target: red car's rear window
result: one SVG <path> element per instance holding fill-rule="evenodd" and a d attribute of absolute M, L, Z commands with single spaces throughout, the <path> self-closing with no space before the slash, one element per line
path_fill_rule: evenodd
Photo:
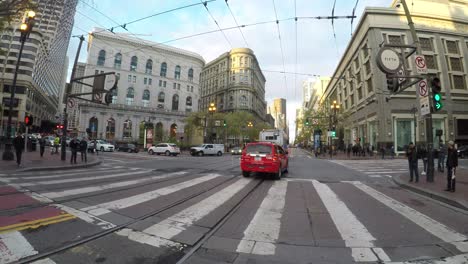
<path fill-rule="evenodd" d="M 247 145 L 246 149 L 246 153 L 253 154 L 272 154 L 272 147 L 271 145 L 261 144 L 255 144 L 253 145 Z"/>

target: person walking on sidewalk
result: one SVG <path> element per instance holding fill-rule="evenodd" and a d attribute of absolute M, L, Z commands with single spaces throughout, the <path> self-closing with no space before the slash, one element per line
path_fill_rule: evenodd
<path fill-rule="evenodd" d="M 408 149 L 406 151 L 406 155 L 408 159 L 410 174 L 410 182 L 413 182 L 413 174 L 414 174 L 416 184 L 419 180 L 418 167 L 418 158 L 417 151 L 413 143 L 414 142 L 410 142 Z"/>
<path fill-rule="evenodd" d="M 45 151 L 45 147 L 46 143 L 45 136 L 46 135 L 42 134 L 40 140 L 39 138 L 40 153 L 40 157 L 42 158 Z"/>
<path fill-rule="evenodd" d="M 57 134 L 56 137 L 54 139 L 54 146 L 55 151 L 56 152 L 52 151 L 52 154 L 58 154 L 58 150 L 60 143 L 60 138 Z"/>
<path fill-rule="evenodd" d="M 440 141 L 438 156 L 438 168 L 439 172 L 444 172 L 444 163 L 447 151 L 447 148 L 443 142 L 444 141 Z"/>
<path fill-rule="evenodd" d="M 76 162 L 77 157 L 77 153 L 79 146 L 79 142 L 78 144 L 77 140 L 75 136 L 70 142 L 69 144 L 71 151 L 71 158 L 70 163 L 73 164 L 77 164 L 77 160 Z"/>
<path fill-rule="evenodd" d="M 81 161 L 87 163 L 87 151 L 88 143 L 84 137 L 80 142 L 79 146 L 81 155 Z"/>
<path fill-rule="evenodd" d="M 23 153 L 25 143 L 24 138 L 18 133 L 16 137 L 15 137 L 13 141 L 13 145 L 15 149 L 16 153 L 16 158 L 17 166 L 19 167 L 21 163 L 22 151 Z"/>
<path fill-rule="evenodd" d="M 456 178 L 456 168 L 458 165 L 458 156 L 457 150 L 454 146 L 454 142 L 449 140 L 448 144 L 447 155 L 446 167 L 447 165 L 447 189 L 444 190 L 447 191 L 455 192 Z"/>

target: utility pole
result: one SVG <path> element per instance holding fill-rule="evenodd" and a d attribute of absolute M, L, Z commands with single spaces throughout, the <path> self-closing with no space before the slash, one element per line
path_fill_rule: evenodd
<path fill-rule="evenodd" d="M 426 182 L 434 182 L 434 171 L 433 148 L 433 142 L 432 119 L 432 109 L 431 111 L 426 117 L 425 128 L 427 156 L 428 160 L 426 176 Z M 416 50 L 418 55 L 422 55 L 422 51 L 418 36 L 417 36 L 413 21 L 407 5 L 406 0 L 401 0 L 401 3 L 404 9 L 405 15 L 406 16 L 414 44 L 416 46 Z M 416 95 L 417 101 L 419 98 L 418 89 L 416 89 Z M 428 96 L 430 97 L 431 92 L 428 88 Z M 427 76 L 423 75 L 424 79 Z"/>
<path fill-rule="evenodd" d="M 78 61 L 83 41 L 85 40 L 83 35 L 79 38 L 80 40 L 78 48 L 73 67 L 70 79 L 70 84 L 69 82 L 68 86 L 65 91 L 64 97 L 65 107 L 64 105 L 63 120 L 62 138 L 61 145 L 61 159 L 62 161 L 66 160 L 66 141 L 68 122 L 67 110 L 68 102 L 68 98 L 71 91 L 74 79 Z"/>

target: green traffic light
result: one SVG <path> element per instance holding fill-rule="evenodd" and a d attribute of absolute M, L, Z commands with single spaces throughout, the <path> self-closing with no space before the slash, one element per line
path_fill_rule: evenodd
<path fill-rule="evenodd" d="M 436 93 L 435 95 L 434 93 L 434 100 L 436 101 L 440 101 L 441 99 L 441 95 Z"/>
<path fill-rule="evenodd" d="M 442 108 L 442 104 L 440 102 L 436 102 L 435 104 L 435 108 L 436 110 L 440 110 Z"/>

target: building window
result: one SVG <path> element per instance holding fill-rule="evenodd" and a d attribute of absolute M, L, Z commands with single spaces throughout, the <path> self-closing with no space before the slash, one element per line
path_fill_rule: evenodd
<path fill-rule="evenodd" d="M 148 59 L 146 64 L 146 68 L 145 73 L 148 74 L 152 74 L 152 65 L 153 63 L 151 59 Z"/>
<path fill-rule="evenodd" d="M 160 103 L 164 103 L 165 101 L 165 94 L 164 92 L 160 92 L 158 96 L 158 102 Z"/>
<path fill-rule="evenodd" d="M 366 81 L 367 87 L 368 94 L 369 93 L 373 92 L 373 89 L 372 78 L 370 78 Z"/>
<path fill-rule="evenodd" d="M 248 101 L 246 96 L 244 95 L 242 95 L 239 100 L 240 100 L 240 105 L 244 107 L 247 107 L 247 101 Z"/>
<path fill-rule="evenodd" d="M 350 97 L 350 107 L 353 107 L 354 105 L 354 94 L 351 94 Z"/>
<path fill-rule="evenodd" d="M 466 90 L 467 88 L 466 83 L 465 76 L 461 75 L 452 75 L 452 82 L 453 80 L 452 87 L 455 89 Z"/>
<path fill-rule="evenodd" d="M 402 36 L 396 35 L 389 35 L 388 38 L 389 44 L 399 45 L 404 44 L 403 41 Z"/>
<path fill-rule="evenodd" d="M 126 98 L 126 104 L 128 105 L 132 105 L 134 101 L 134 90 L 131 86 L 129 89 L 128 87 Z"/>
<path fill-rule="evenodd" d="M 145 86 L 147 83 L 147 78 L 145 76 L 144 81 Z"/>
<path fill-rule="evenodd" d="M 173 89 L 176 89 L 177 85 L 176 83 L 173 83 Z"/>
<path fill-rule="evenodd" d="M 179 96 L 176 94 L 175 94 L 172 99 L 172 111 L 178 111 L 179 107 L 178 108 L 179 104 Z"/>
<path fill-rule="evenodd" d="M 433 39 L 427 38 L 419 38 L 420 44 L 423 51 L 433 51 L 432 40 Z"/>
<path fill-rule="evenodd" d="M 150 102 L 150 91 L 148 90 L 144 90 L 142 98 L 143 104 L 144 107 L 148 107 Z"/>
<path fill-rule="evenodd" d="M 367 58 L 369 54 L 368 49 L 367 43 L 362 49 L 363 54 L 364 58 Z"/>
<path fill-rule="evenodd" d="M 362 99 L 362 87 L 360 87 L 357 89 L 358 95 L 358 101 Z"/>
<path fill-rule="evenodd" d="M 356 57 L 354 61 L 354 67 L 356 71 L 359 69 L 359 57 Z"/>
<path fill-rule="evenodd" d="M 133 83 L 136 83 L 136 76 L 133 76 Z"/>
<path fill-rule="evenodd" d="M 194 73 L 192 68 L 190 68 L 188 72 L 188 79 L 189 81 L 193 81 L 193 77 Z"/>
<path fill-rule="evenodd" d="M 178 64 L 175 68 L 174 78 L 176 79 L 180 79 L 181 69 L 181 68 Z"/>
<path fill-rule="evenodd" d="M 193 92 L 194 88 L 193 90 L 193 86 L 191 86 L 191 92 Z"/>
<path fill-rule="evenodd" d="M 190 96 L 186 98 L 186 105 L 188 106 L 192 106 L 192 96 L 191 98 Z"/>
<path fill-rule="evenodd" d="M 162 80 L 159 80 L 159 87 L 162 87 Z"/>
<path fill-rule="evenodd" d="M 190 87 L 191 86 L 187 85 L 187 92 L 190 92 Z"/>
<path fill-rule="evenodd" d="M 438 69 L 437 60 L 435 55 L 424 55 L 426 63 L 428 69 L 433 69 L 437 70 Z"/>
<path fill-rule="evenodd" d="M 138 58 L 135 56 L 134 55 L 131 59 L 130 71 L 136 71 L 138 62 Z"/>
<path fill-rule="evenodd" d="M 451 41 L 447 40 L 446 43 L 447 53 L 455 54 L 459 54 L 459 52 L 458 43 L 455 41 Z"/>
<path fill-rule="evenodd" d="M 132 75 L 128 75 L 128 82 L 131 82 L 132 80 Z"/>
<path fill-rule="evenodd" d="M 113 104 L 117 103 L 118 93 L 118 89 L 113 89 L 112 94 L 112 104 Z"/>
<path fill-rule="evenodd" d="M 117 53 L 115 56 L 114 61 L 114 68 L 117 69 L 121 69 L 122 56 L 121 53 Z"/>
<path fill-rule="evenodd" d="M 463 66 L 461 58 L 451 57 L 449 57 L 449 61 L 450 69 L 453 71 L 458 71 L 463 72 Z"/>
<path fill-rule="evenodd" d="M 104 50 L 100 50 L 98 56 L 97 65 L 100 66 L 104 66 L 106 57 L 106 51 Z"/>
<path fill-rule="evenodd" d="M 167 63 L 163 62 L 161 65 L 160 74 L 161 77 L 166 77 L 167 71 Z"/>
<path fill-rule="evenodd" d="M 132 135 L 132 124 L 131 120 L 126 120 L 125 122 L 124 120 L 123 127 L 123 137 L 126 138 L 130 138 Z"/>
<path fill-rule="evenodd" d="M 177 84 L 177 89 L 180 90 L 181 84 L 179 84 L 181 83 Z"/>
<path fill-rule="evenodd" d="M 163 81 L 163 86 L 165 89 L 167 82 L 166 81 Z"/>
<path fill-rule="evenodd" d="M 367 75 L 371 74 L 371 72 L 370 61 L 368 60 L 365 64 L 365 70 Z"/>
<path fill-rule="evenodd" d="M 149 78 L 148 80 L 148 84 L 151 85 L 152 85 L 152 78 Z"/>

